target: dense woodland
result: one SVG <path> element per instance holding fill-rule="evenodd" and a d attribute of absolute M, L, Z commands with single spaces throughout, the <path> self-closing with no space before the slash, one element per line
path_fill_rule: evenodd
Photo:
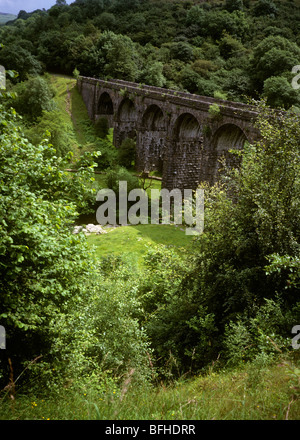
<path fill-rule="evenodd" d="M 202 2 L 184 1 L 116 0 L 76 0 L 70 6 L 59 0 L 49 11 L 39 10 L 29 13 L 20 10 L 17 19 L 1 29 L 1 42 L 4 46 L 1 51 L 0 61 L 6 68 L 18 71 L 20 81 L 26 79 L 27 75 L 38 74 L 48 71 L 70 74 L 76 69 L 83 75 L 89 76 L 118 78 L 163 87 L 183 89 L 193 93 L 212 96 L 216 93 L 222 93 L 232 100 L 245 100 L 249 96 L 254 97 L 265 96 L 271 105 L 288 106 L 299 104 L 299 95 L 289 86 L 292 77 L 291 68 L 299 63 L 300 54 L 299 39 L 300 2 L 263 0 L 253 1 L 234 0 Z"/>
<path fill-rule="evenodd" d="M 300 64 L 300 3 L 295 1 L 250 0 L 201 1 L 109 0 L 76 0 L 69 6 L 62 0 L 58 0 L 50 10 L 20 11 L 17 19 L 0 27 L 0 62 L 7 70 L 7 90 L 0 93 L 0 322 L 7 331 L 7 348 L 0 353 L 0 404 L 17 399 L 19 387 L 22 395 L 57 398 L 62 390 L 94 389 L 104 402 L 119 389 L 120 403 L 128 387 L 152 387 L 209 373 L 212 364 L 216 371 L 240 370 L 249 364 L 260 370 L 281 360 L 288 361 L 294 382 L 287 395 L 288 402 L 299 402 L 299 384 L 298 351 L 291 348 L 292 328 L 300 323 L 299 280 L 300 275 L 299 230 L 300 225 L 299 196 L 300 92 L 291 86 L 293 66 Z M 210 187 L 205 183 L 205 231 L 187 247 L 179 249 L 159 244 L 148 249 L 141 265 L 134 264 L 126 254 L 98 257 L 83 233 L 73 234 L 74 225 L 86 216 L 96 212 L 95 195 L 100 183 L 95 178 L 94 169 L 106 176 L 101 186 L 113 188 L 119 180 L 128 180 L 128 190 L 142 184 L 134 175 L 134 146 L 128 138 L 118 150 L 112 145 L 111 132 L 103 120 L 96 126 L 71 114 L 78 137 L 74 140 L 62 110 L 58 104 L 61 95 L 53 85 L 52 79 L 66 74 L 75 78 L 79 75 L 121 79 L 255 104 L 259 115 L 256 123 L 262 138 L 239 153 L 242 162 L 238 169 L 226 169 L 217 184 Z M 63 91 L 77 99 L 75 108 L 82 106 L 74 89 Z M 72 167 L 77 173 L 65 171 Z"/>

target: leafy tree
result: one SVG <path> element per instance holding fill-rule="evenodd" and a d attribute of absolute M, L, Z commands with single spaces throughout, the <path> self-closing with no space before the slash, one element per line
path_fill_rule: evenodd
<path fill-rule="evenodd" d="M 259 81 L 263 81 L 269 77 L 280 75 L 285 72 L 290 72 L 293 66 L 298 64 L 300 57 L 300 48 L 294 43 L 283 37 L 277 35 L 275 36 L 270 36 L 261 41 L 254 49 L 252 62 L 253 76 L 257 78 Z"/>
<path fill-rule="evenodd" d="M 185 62 L 191 61 L 193 58 L 193 48 L 187 43 L 183 41 L 179 41 L 179 42 L 172 43 L 170 47 L 170 56 L 173 58 L 178 59 Z"/>
<path fill-rule="evenodd" d="M 257 122 L 261 135 L 260 140 L 243 148 L 241 167 L 228 172 L 223 181 L 210 188 L 205 185 L 205 216 L 204 233 L 197 237 L 190 261 L 184 263 L 184 271 L 173 267 L 166 251 L 161 254 L 152 254 L 149 278 L 145 277 L 141 296 L 145 309 L 148 313 L 146 325 L 155 354 L 165 362 L 170 362 L 170 352 L 173 360 L 173 374 L 176 369 L 178 374 L 203 368 L 220 354 L 227 356 L 235 352 L 235 360 L 241 359 L 251 337 L 251 348 L 247 352 L 247 359 L 252 359 L 263 350 L 268 350 L 265 337 L 270 336 L 276 341 L 289 340 L 291 329 L 300 318 L 298 287 L 300 278 L 299 252 L 300 224 L 299 211 L 300 190 L 299 169 L 300 165 L 299 148 L 300 134 L 299 115 L 278 113 L 260 104 Z M 154 286 L 146 287 L 150 279 L 155 280 Z M 172 287 L 167 283 L 172 278 Z M 247 337 L 241 341 L 241 334 Z"/>
<path fill-rule="evenodd" d="M 263 95 L 267 100 L 267 102 L 270 106 L 280 108 L 278 107 L 282 107 L 287 109 L 294 105 L 299 105 L 300 103 L 299 95 L 296 90 L 292 89 L 291 82 L 286 77 L 280 76 L 272 76 L 264 81 Z"/>
<path fill-rule="evenodd" d="M 218 66 L 210 60 L 201 59 L 197 59 L 191 66 L 192 70 L 193 70 L 200 75 L 205 78 L 208 78 L 214 71 L 218 70 Z"/>
<path fill-rule="evenodd" d="M 110 31 L 105 31 L 100 37 L 97 43 L 97 46 L 100 50 L 103 66 L 102 68 L 105 75 L 115 78 L 119 78 L 131 81 L 135 80 L 138 74 L 138 54 L 133 42 L 129 37 L 115 34 Z"/>
<path fill-rule="evenodd" d="M 225 7 L 229 12 L 233 12 L 235 10 L 243 10 L 244 8 L 244 4 L 243 0 L 226 0 Z"/>
<path fill-rule="evenodd" d="M 29 76 L 41 74 L 43 70 L 41 64 L 35 56 L 31 54 L 28 50 L 22 47 L 21 44 L 14 43 L 9 45 L 5 45 L 0 52 L 0 62 L 5 68 L 7 70 L 11 69 L 17 71 L 18 75 L 13 82 L 21 81 L 25 81 Z"/>
<path fill-rule="evenodd" d="M 88 252 L 82 237 L 73 235 L 71 231 L 72 225 L 77 215 L 77 209 L 85 207 L 88 190 L 86 183 L 90 175 L 90 169 L 83 170 L 72 177 L 64 169 L 67 165 L 68 159 L 58 159 L 53 148 L 44 143 L 34 146 L 25 138 L 18 125 L 19 120 L 14 109 L 6 111 L 1 103 L 0 110 L 1 115 L 0 136 L 0 184 L 1 195 L 0 208 L 1 214 L 0 233 L 0 319 L 7 332 L 7 354 L 12 360 L 15 374 L 28 362 L 37 356 L 43 355 L 45 364 L 51 361 L 51 349 L 59 336 L 58 323 L 61 317 L 67 314 L 74 300 L 79 301 L 84 292 L 84 286 L 88 278 L 89 266 L 86 262 Z"/>
<path fill-rule="evenodd" d="M 37 76 L 17 85 L 14 91 L 17 93 L 17 97 L 14 101 L 13 104 L 15 108 L 20 114 L 33 121 L 42 116 L 43 111 L 50 111 L 54 109 L 54 103 L 53 99 L 54 95 L 54 90 L 50 87 L 45 79 L 41 77 Z"/>
<path fill-rule="evenodd" d="M 277 11 L 277 8 L 275 4 L 272 0 L 258 0 L 254 7 L 253 12 L 255 16 L 274 15 L 272 16 L 276 15 Z"/>
<path fill-rule="evenodd" d="M 144 83 L 148 85 L 152 85 L 158 87 L 164 87 L 166 84 L 166 79 L 163 74 L 164 66 L 162 62 L 158 61 L 148 61 L 146 64 L 145 68 L 141 71 L 139 76 L 138 78 L 138 82 L 140 82 Z"/>
<path fill-rule="evenodd" d="M 292 290 L 287 294 L 287 275 L 283 273 L 281 275 L 267 276 L 265 268 L 268 260 L 272 254 L 288 255 L 292 258 L 299 256 L 299 150 L 299 118 L 296 114 L 286 117 L 261 106 L 257 122 L 262 137 L 260 141 L 245 148 L 241 168 L 234 171 L 227 181 L 224 187 L 214 189 L 207 193 L 206 220 L 205 234 L 198 239 L 199 249 L 197 268 L 201 269 L 199 294 L 207 297 L 209 309 L 217 317 L 220 324 L 230 316 L 242 311 L 252 314 L 262 304 L 265 298 L 274 298 L 276 292 L 281 296 L 286 310 L 297 303 L 296 289 Z M 236 197 L 235 201 L 227 196 L 226 189 Z"/>
<path fill-rule="evenodd" d="M 224 33 L 224 34 L 219 44 L 220 52 L 221 56 L 226 59 L 233 56 L 238 58 L 242 55 L 245 50 L 244 46 L 243 45 L 240 41 L 228 34 Z"/>
<path fill-rule="evenodd" d="M 124 167 L 127 168 L 131 168 L 132 164 L 135 160 L 136 149 L 135 146 L 135 142 L 133 139 L 127 138 L 125 139 L 124 139 L 120 146 L 118 150 L 118 156 L 119 164 Z"/>

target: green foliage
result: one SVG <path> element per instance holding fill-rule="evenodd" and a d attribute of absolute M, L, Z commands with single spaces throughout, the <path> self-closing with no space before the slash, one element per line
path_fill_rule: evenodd
<path fill-rule="evenodd" d="M 69 137 L 67 133 L 67 128 L 61 114 L 57 110 L 47 111 L 43 110 L 41 116 L 37 119 L 36 123 L 25 130 L 25 135 L 34 146 L 41 143 L 46 137 L 55 150 L 57 155 L 62 157 L 66 156 L 68 152 L 72 151 L 72 148 Z"/>
<path fill-rule="evenodd" d="M 37 76 L 28 80 L 17 85 L 14 89 L 18 97 L 11 103 L 17 111 L 20 114 L 26 118 L 28 118 L 31 122 L 42 116 L 43 111 L 49 112 L 54 109 L 54 103 L 53 98 L 55 93 L 44 78 Z"/>
<path fill-rule="evenodd" d="M 290 330 L 291 320 L 290 311 L 286 312 L 286 316 L 283 315 L 282 303 L 277 297 L 276 300 L 271 299 L 267 300 L 259 309 L 254 317 L 242 316 L 238 316 L 235 322 L 231 321 L 225 326 L 224 343 L 224 354 L 230 366 L 237 366 L 247 362 L 251 362 L 263 357 L 265 362 L 270 364 L 279 353 L 287 352 L 290 347 L 290 337 L 281 337 L 284 333 L 288 334 Z"/>
<path fill-rule="evenodd" d="M 130 38 L 126 36 L 116 34 L 111 31 L 105 31 L 100 37 L 97 43 L 97 46 L 100 51 L 100 55 L 103 60 L 100 64 L 104 64 L 100 68 L 98 75 L 103 74 L 110 77 L 123 79 L 133 81 L 136 79 L 138 71 L 138 55 L 134 44 Z"/>
<path fill-rule="evenodd" d="M 208 112 L 211 118 L 214 119 L 218 119 L 220 117 L 220 113 L 221 111 L 220 106 L 216 103 L 209 105 L 209 109 Z"/>
<path fill-rule="evenodd" d="M 159 87 L 164 87 L 166 84 L 166 79 L 163 74 L 164 64 L 159 61 L 154 61 L 154 63 L 151 59 L 145 66 L 145 67 L 140 74 L 139 78 L 138 76 L 139 82 L 140 82 L 146 83 L 145 84 L 154 86 Z"/>
<path fill-rule="evenodd" d="M 140 184 L 138 178 L 134 176 L 124 167 L 117 167 L 119 168 L 109 170 L 106 175 L 106 187 L 113 190 L 117 195 L 119 192 L 119 182 L 122 181 L 126 181 L 127 183 L 127 189 L 129 193 L 132 189 L 140 188 Z"/>
<path fill-rule="evenodd" d="M 5 45 L 1 48 L 0 55 L 1 65 L 3 65 L 6 70 L 14 70 L 18 72 L 18 80 L 23 81 L 27 80 L 29 76 L 41 74 L 43 69 L 41 63 L 36 56 L 31 53 L 30 48 L 23 47 L 23 44 L 13 43 Z M 16 83 L 16 79 L 12 81 Z"/>
<path fill-rule="evenodd" d="M 244 8 L 243 0 L 226 0 L 226 4 L 225 5 L 226 9 L 230 12 L 233 12 L 235 10 L 243 10 Z"/>
<path fill-rule="evenodd" d="M 146 258 L 149 272 L 142 283 L 141 298 L 146 314 L 146 328 L 155 354 L 160 360 L 161 374 L 167 374 L 164 366 L 172 364 L 172 374 L 198 370 L 220 355 L 232 365 L 236 365 L 244 360 L 251 361 L 263 354 L 266 362 L 272 360 L 277 351 L 271 340 L 282 350 L 289 347 L 292 327 L 299 321 L 299 301 L 297 290 L 299 279 L 299 143 L 299 116 L 292 114 L 287 118 L 261 104 L 259 108 L 258 124 L 261 134 L 261 140 L 252 145 L 246 145 L 241 155 L 242 161 L 240 168 L 228 172 L 223 181 L 211 188 L 205 185 L 205 232 L 196 238 L 190 262 L 178 261 L 166 252 L 153 254 Z"/>
<path fill-rule="evenodd" d="M 299 105 L 300 101 L 298 92 L 292 88 L 291 83 L 286 77 L 282 76 L 274 76 L 267 78 L 264 82 L 263 95 L 266 99 L 268 104 L 273 107 L 278 108 L 289 108 L 295 105 Z"/>
<path fill-rule="evenodd" d="M 227 0 L 223 2 L 206 2 L 199 4 L 172 0 L 167 2 L 100 2 L 92 0 L 83 0 L 67 5 L 55 5 L 47 11 L 38 10 L 30 13 L 21 10 L 16 22 L 0 28 L 0 38 L 4 45 L 0 52 L 0 61 L 4 68 L 19 71 L 19 79 L 14 78 L 13 82 L 26 80 L 29 75 L 41 74 L 45 69 L 70 75 L 79 73 L 88 76 L 125 79 L 160 87 L 167 87 L 212 96 L 216 89 L 226 90 L 230 99 L 242 101 L 246 100 L 245 95 L 256 99 L 263 94 L 264 81 L 273 76 L 285 76 L 299 60 L 299 27 L 300 11 L 298 3 L 261 0 L 254 2 L 238 0 Z M 289 107 L 291 99 L 280 94 L 285 107 Z M 196 66 L 197 60 L 210 61 L 211 65 Z"/>
<path fill-rule="evenodd" d="M 113 259 L 109 258 L 101 261 L 94 283 L 90 287 L 89 295 L 82 301 L 78 301 L 71 316 L 64 322 L 60 324 L 62 333 L 67 326 L 74 329 L 66 347 L 60 347 L 59 343 L 55 350 L 62 350 L 68 358 L 69 368 L 72 375 L 70 379 L 75 380 L 81 387 L 89 383 L 99 387 L 103 386 L 103 375 L 117 380 L 124 374 L 134 368 L 134 382 L 147 379 L 149 372 L 146 353 L 151 351 L 145 331 L 140 327 L 137 317 L 141 312 L 141 307 L 136 295 L 138 279 L 133 272 L 129 264 L 122 258 Z"/>
<path fill-rule="evenodd" d="M 291 72 L 292 67 L 298 64 L 300 53 L 300 49 L 297 44 L 281 36 L 280 35 L 266 37 L 254 48 L 252 66 L 254 70 L 254 77 L 261 81 L 274 76 L 278 76 L 285 72 Z"/>
<path fill-rule="evenodd" d="M 265 269 L 267 259 L 275 253 L 282 256 L 288 256 L 293 260 L 299 256 L 299 129 L 298 115 L 287 118 L 280 116 L 261 106 L 258 123 L 262 136 L 262 140 L 251 146 L 245 146 L 241 168 L 228 178 L 224 187 L 216 188 L 206 192 L 205 233 L 198 240 L 199 295 L 203 296 L 203 302 L 209 306 L 209 311 L 215 315 L 220 327 L 232 316 L 244 310 L 248 317 L 254 315 L 258 307 L 264 303 L 265 298 L 273 299 L 276 291 L 281 297 L 283 310 L 287 310 L 297 302 L 297 295 L 294 286 L 286 295 L 286 286 L 290 284 L 288 270 L 277 272 L 266 276 Z M 226 195 L 226 190 L 237 197 L 235 202 Z"/>
<path fill-rule="evenodd" d="M 127 168 L 131 168 L 135 160 L 136 151 L 135 144 L 136 144 L 134 140 L 129 138 L 125 138 L 127 139 L 124 139 L 120 146 L 118 150 L 118 158 L 119 164 L 123 167 Z"/>
<path fill-rule="evenodd" d="M 254 7 L 253 12 L 255 15 L 256 16 L 262 16 L 269 15 L 274 16 L 278 12 L 275 3 L 271 0 L 258 0 Z"/>
<path fill-rule="evenodd" d="M 95 124 L 95 127 L 96 135 L 101 138 L 105 138 L 109 133 L 109 126 L 108 119 L 105 117 L 101 117 L 99 118 L 98 118 Z"/>
<path fill-rule="evenodd" d="M 0 265 L 1 275 L 1 309 L 0 314 L 1 324 L 5 326 L 8 336 L 8 356 L 13 359 L 14 367 L 19 370 L 21 365 L 39 355 L 44 355 L 46 364 L 51 358 L 51 348 L 59 335 L 57 323 L 62 316 L 67 313 L 73 301 L 83 294 L 89 271 L 87 248 L 81 237 L 71 234 L 71 227 L 77 215 L 76 209 L 83 209 L 88 191 L 86 183 L 90 175 L 88 168 L 72 178 L 64 169 L 68 159 L 56 158 L 53 148 L 44 143 L 36 146 L 32 145 L 24 136 L 18 126 L 18 119 L 14 110 L 5 111 L 1 104 L 0 150 L 1 198 L 0 206 L 1 214 Z"/>

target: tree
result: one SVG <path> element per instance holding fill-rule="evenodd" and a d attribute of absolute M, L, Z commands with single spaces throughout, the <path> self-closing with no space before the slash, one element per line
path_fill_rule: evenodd
<path fill-rule="evenodd" d="M 179 42 L 172 43 L 170 47 L 170 54 L 172 58 L 178 59 L 185 62 L 191 61 L 193 58 L 193 48 L 187 43 L 183 41 L 179 41 Z"/>
<path fill-rule="evenodd" d="M 105 31 L 100 37 L 97 43 L 97 47 L 99 48 L 100 52 L 102 67 L 99 73 L 114 78 L 119 78 L 131 81 L 135 81 L 138 74 L 138 54 L 134 44 L 130 38 L 126 36 L 114 34 L 112 31 Z"/>
<path fill-rule="evenodd" d="M 235 10 L 241 10 L 241 12 L 244 8 L 244 5 L 243 0 L 226 0 L 225 7 L 229 12 L 233 12 Z"/>
<path fill-rule="evenodd" d="M 294 258 L 299 257 L 299 240 L 300 236 L 299 221 L 299 193 L 300 189 L 299 170 L 300 165 L 299 154 L 300 128 L 299 116 L 295 114 L 286 116 L 261 105 L 257 122 L 262 138 L 252 145 L 244 146 L 241 167 L 231 172 L 220 187 L 216 186 L 206 197 L 207 203 L 205 213 L 205 234 L 198 238 L 199 249 L 197 267 L 201 268 L 199 293 L 220 324 L 236 313 L 247 312 L 250 316 L 263 303 L 265 298 L 275 299 L 276 292 L 282 299 L 286 311 L 296 305 L 297 299 L 296 289 L 286 292 L 288 276 L 286 272 L 280 274 L 266 275 L 265 267 L 272 254 Z"/>
<path fill-rule="evenodd" d="M 166 84 L 166 79 L 163 74 L 164 64 L 159 61 L 148 61 L 145 67 L 141 72 L 138 78 L 138 82 L 140 82 L 144 83 L 148 85 L 152 85 L 158 87 L 164 87 Z"/>
<path fill-rule="evenodd" d="M 253 75 L 261 83 L 269 77 L 280 75 L 285 72 L 290 72 L 293 66 L 298 64 L 300 57 L 300 49 L 296 43 L 290 41 L 282 36 L 277 35 L 267 37 L 264 39 L 254 48 L 252 65 Z"/>
<path fill-rule="evenodd" d="M 1 63 L 5 68 L 7 70 L 11 69 L 17 71 L 18 75 L 13 82 L 21 81 L 25 81 L 31 75 L 36 75 L 41 74 L 43 70 L 41 64 L 35 56 L 31 54 L 28 50 L 22 47 L 20 43 L 12 43 L 3 47 L 0 52 L 0 59 Z"/>
<path fill-rule="evenodd" d="M 135 160 L 136 150 L 135 145 L 136 147 L 135 142 L 133 139 L 128 138 L 124 139 L 120 146 L 118 150 L 118 156 L 119 164 L 123 167 L 127 168 L 131 168 L 133 163 Z"/>
<path fill-rule="evenodd" d="M 45 79 L 41 77 L 37 76 L 17 85 L 15 89 L 17 96 L 13 103 L 14 106 L 18 113 L 28 118 L 31 122 L 42 116 L 43 111 L 50 111 L 54 109 L 54 103 L 53 99 L 54 95 L 54 90 L 52 90 Z"/>
<path fill-rule="evenodd" d="M 287 109 L 294 105 L 299 105 L 300 101 L 298 92 L 292 88 L 291 83 L 286 77 L 280 76 L 272 76 L 264 81 L 263 95 L 267 100 L 267 102 L 270 106 L 280 108 L 278 107 L 282 107 Z"/>
<path fill-rule="evenodd" d="M 6 111 L 1 103 L 0 108 L 1 119 L 0 130 L 0 189 L 1 193 L 0 206 L 0 319 L 7 332 L 7 354 L 12 360 L 15 374 L 19 373 L 25 364 L 38 356 L 43 355 L 44 366 L 51 361 L 51 350 L 59 337 L 59 320 L 67 315 L 74 301 L 80 302 L 85 290 L 93 263 L 87 264 L 88 251 L 83 238 L 72 234 L 72 225 L 78 214 L 78 209 L 85 207 L 87 194 L 92 191 L 87 188 L 87 181 L 91 178 L 90 169 L 86 168 L 71 176 L 65 170 L 69 158 L 58 159 L 52 147 L 45 143 L 34 146 L 25 138 L 18 124 L 19 118 L 13 109 Z M 5 367 L 2 363 L 1 369 Z"/>
<path fill-rule="evenodd" d="M 253 11 L 254 15 L 257 16 L 271 15 L 272 16 L 276 15 L 277 11 L 277 8 L 275 4 L 272 0 L 258 0 L 258 1 L 255 5 Z"/>

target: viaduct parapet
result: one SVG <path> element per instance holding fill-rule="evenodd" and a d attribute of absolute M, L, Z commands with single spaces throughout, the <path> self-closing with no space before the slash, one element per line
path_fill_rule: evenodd
<path fill-rule="evenodd" d="M 235 165 L 238 159 L 230 150 L 242 149 L 246 141 L 252 142 L 256 139 L 258 134 L 253 126 L 256 115 L 255 109 L 245 104 L 227 101 L 161 88 L 119 80 L 105 80 L 79 76 L 77 85 L 87 109 L 90 118 L 95 122 L 101 117 L 106 117 L 114 131 L 114 146 L 119 147 L 125 138 L 131 138 L 136 140 L 136 166 L 138 171 L 150 171 L 157 170 L 162 173 L 162 187 L 170 190 L 174 188 L 185 189 L 196 189 L 200 182 L 206 181 L 211 184 L 216 181 L 220 167 L 220 159 L 224 156 L 229 165 Z"/>

